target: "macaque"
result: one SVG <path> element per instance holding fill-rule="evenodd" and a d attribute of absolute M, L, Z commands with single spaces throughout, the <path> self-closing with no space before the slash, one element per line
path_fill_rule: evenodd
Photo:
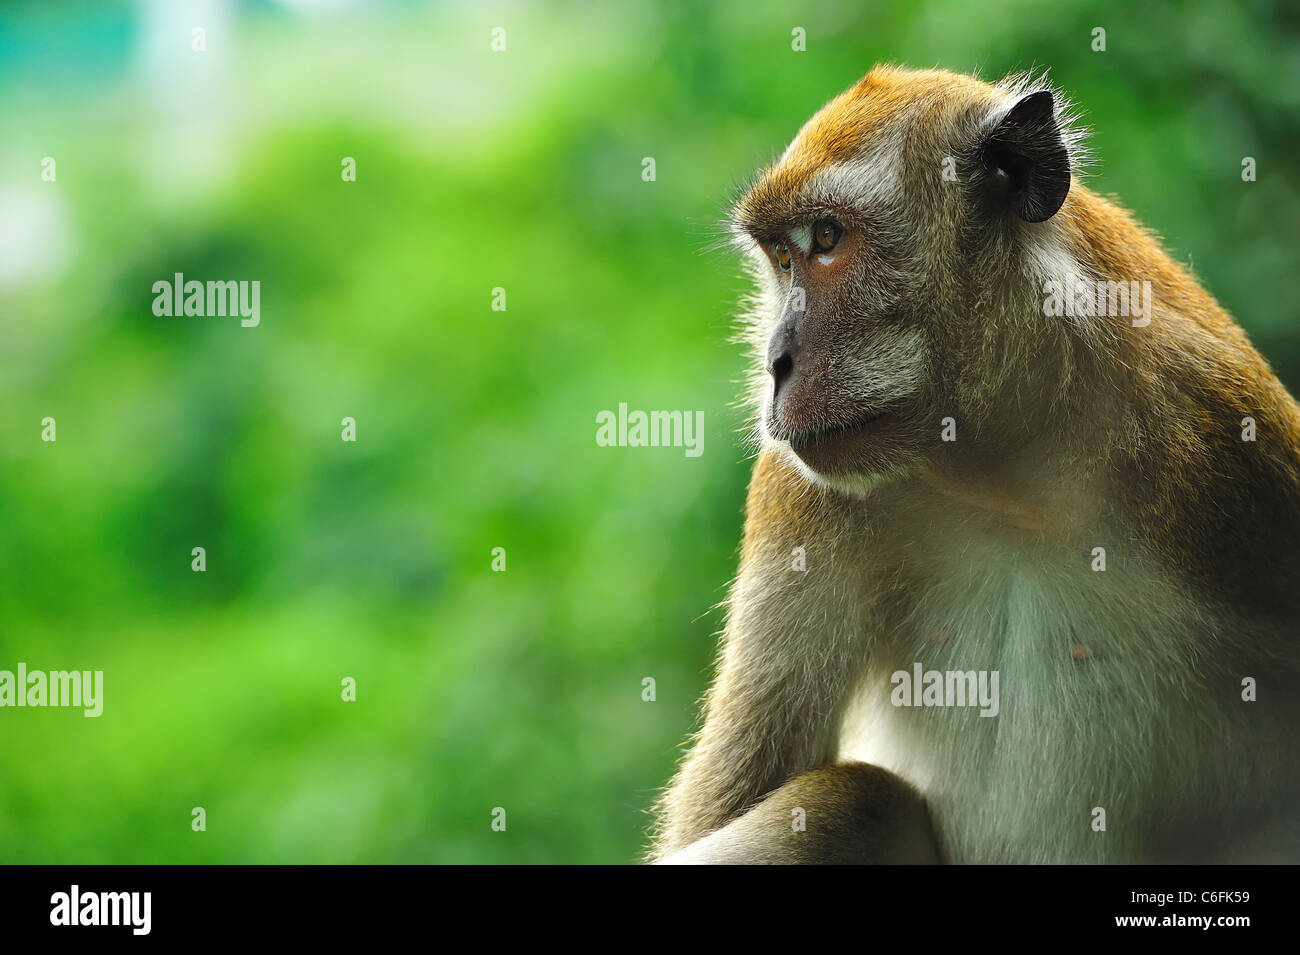
<path fill-rule="evenodd" d="M 816 114 L 733 206 L 729 227 L 758 288 L 745 325 L 755 358 L 752 394 L 759 451 L 750 487 L 739 571 L 727 601 L 724 639 L 700 730 L 660 803 L 649 858 L 659 862 L 1098 863 L 1300 861 L 1300 408 L 1230 316 L 1123 208 L 1086 188 L 1083 132 L 1061 93 L 1026 75 L 991 84 L 960 74 L 879 67 Z"/>

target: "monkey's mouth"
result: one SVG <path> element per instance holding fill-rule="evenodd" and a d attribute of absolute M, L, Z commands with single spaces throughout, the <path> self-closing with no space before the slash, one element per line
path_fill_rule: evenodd
<path fill-rule="evenodd" d="M 823 429 L 789 432 L 782 436 L 788 441 L 792 449 L 803 458 L 805 452 L 815 452 L 819 450 L 830 450 L 852 439 L 878 431 L 889 421 L 889 414 L 883 411 L 861 417 L 848 422 Z"/>

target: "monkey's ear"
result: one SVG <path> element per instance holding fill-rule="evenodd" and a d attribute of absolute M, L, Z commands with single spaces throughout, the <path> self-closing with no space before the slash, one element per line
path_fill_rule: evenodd
<path fill-rule="evenodd" d="M 990 181 L 990 190 L 995 200 L 1009 206 L 1026 222 L 1042 222 L 1055 214 L 1063 204 L 1071 183 L 1070 158 L 1056 121 L 1053 94 L 1046 89 L 1022 97 L 985 136 L 982 146 L 982 159 Z"/>

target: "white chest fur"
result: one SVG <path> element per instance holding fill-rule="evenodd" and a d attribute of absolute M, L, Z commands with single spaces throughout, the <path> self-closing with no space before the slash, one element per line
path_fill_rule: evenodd
<path fill-rule="evenodd" d="M 875 640 L 871 668 L 845 715 L 839 739 L 839 760 L 858 759 L 886 767 L 914 784 L 926 796 L 944 853 L 950 862 L 1133 862 L 1200 854 L 1185 841 L 1208 824 L 1222 837 L 1261 807 L 1275 806 L 1280 789 L 1288 773 L 1259 773 L 1273 730 L 1255 720 L 1238 698 L 1233 667 L 1215 658 L 1216 623 L 1196 617 L 1168 586 L 1147 573 L 1093 573 L 1082 553 L 1076 567 L 1023 557 L 1006 557 L 966 546 L 937 562 L 930 583 L 897 629 Z M 925 671 L 996 671 L 999 700 L 996 717 L 980 716 L 980 706 L 899 706 L 890 675 L 913 670 L 918 662 Z M 1253 790 L 1240 788 L 1245 778 L 1254 779 Z"/>

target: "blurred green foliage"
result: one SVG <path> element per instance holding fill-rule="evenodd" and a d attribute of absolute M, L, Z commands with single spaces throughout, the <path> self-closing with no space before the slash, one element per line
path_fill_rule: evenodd
<path fill-rule="evenodd" d="M 184 15 L 150 26 L 139 6 L 22 3 L 0 14 L 0 163 L 9 251 L 39 252 L 54 214 L 70 249 L 57 266 L 0 283 L 0 668 L 103 668 L 106 700 L 99 720 L 60 709 L 0 709 L 0 862 L 622 862 L 637 858 L 655 791 L 668 777 L 707 679 L 725 586 L 734 568 L 749 453 L 735 397 L 745 358 L 727 339 L 742 280 L 730 254 L 707 251 L 731 190 L 780 150 L 810 113 L 880 60 L 998 74 L 1043 67 L 1078 100 L 1096 131 L 1093 187 L 1118 195 L 1203 277 L 1293 387 L 1300 382 L 1300 339 L 1290 293 L 1300 229 L 1298 8 L 1281 2 L 1155 5 L 1037 2 L 791 5 L 676 2 L 596 4 L 366 5 L 307 19 L 269 3 L 234 7 L 195 54 Z M 705 410 L 705 453 L 596 447 L 594 414 L 622 402 L 636 408 Z M 245 330 L 233 319 L 154 317 L 151 284 L 179 270 L 189 278 L 261 280 L 261 327 Z M 207 573 L 191 572 L 191 547 L 207 547 Z M 1242 156 L 1258 160 L 1258 182 L 1240 181 Z M 40 181 L 43 156 L 57 157 L 57 183 Z M 358 702 L 340 701 L 342 677 L 358 680 Z M 356 417 L 358 442 L 340 441 L 342 417 Z M 57 418 L 58 442 L 39 440 L 44 416 Z M 491 548 L 507 548 L 507 572 L 490 571 Z M 357 158 L 357 182 L 341 181 L 341 157 Z M 494 26 L 506 26 L 507 52 L 488 49 Z M 193 806 L 206 807 L 207 832 L 190 831 Z M 807 52 L 791 51 L 792 27 L 807 30 Z M 641 701 L 642 678 L 657 680 L 657 701 Z M 641 181 L 644 156 L 656 158 L 657 181 Z M 489 828 L 496 806 L 508 810 L 506 832 Z M 496 286 L 507 289 L 507 311 L 489 309 Z M 1090 49 L 1095 26 L 1107 29 L 1107 51 Z"/>

